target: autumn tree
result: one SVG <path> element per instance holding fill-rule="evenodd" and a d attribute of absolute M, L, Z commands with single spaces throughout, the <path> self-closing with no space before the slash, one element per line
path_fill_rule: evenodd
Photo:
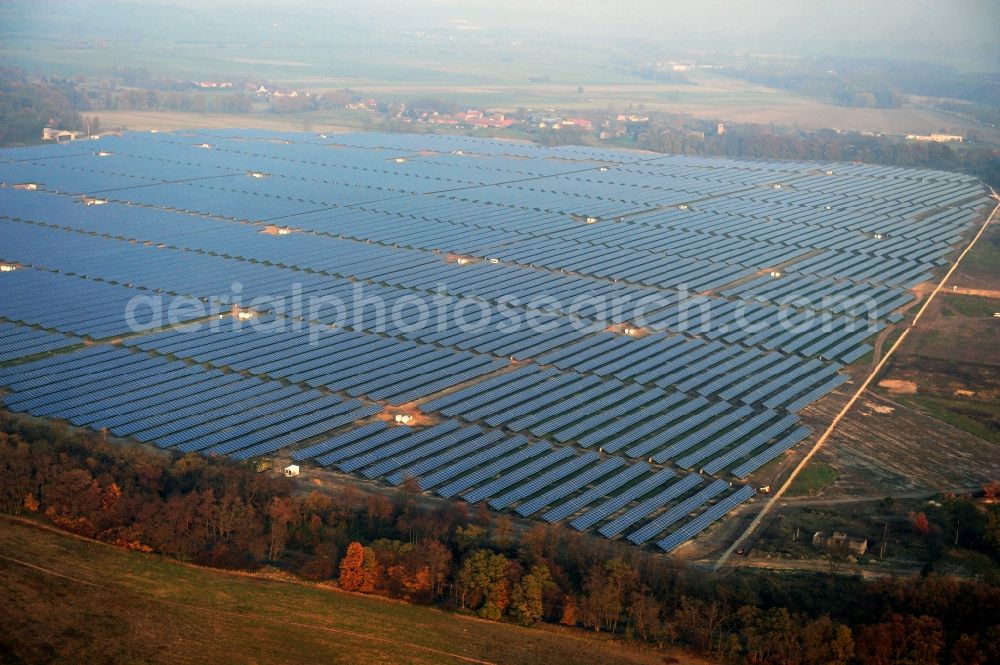
<path fill-rule="evenodd" d="M 512 519 L 505 515 L 501 515 L 496 520 L 492 535 L 493 542 L 497 549 L 504 551 L 510 548 L 514 538 L 514 525 Z"/>
<path fill-rule="evenodd" d="M 363 546 L 355 541 L 350 544 L 340 566 L 339 584 L 342 589 L 364 593 L 370 593 L 374 590 L 377 577 L 377 564 L 374 553 L 371 549 Z"/>
<path fill-rule="evenodd" d="M 662 604 L 641 588 L 634 591 L 628 606 L 628 618 L 631 630 L 644 640 L 660 642 L 667 632 L 661 616 Z"/>
<path fill-rule="evenodd" d="M 912 516 L 913 527 L 920 535 L 925 536 L 930 532 L 931 527 L 928 518 L 923 511 Z"/>
<path fill-rule="evenodd" d="M 464 561 L 456 581 L 461 607 L 469 606 L 478 608 L 477 612 L 481 617 L 496 620 L 500 618 L 510 603 L 510 583 L 507 575 L 508 569 L 508 560 L 501 554 L 497 554 L 489 550 L 482 549 L 472 552 Z"/>
<path fill-rule="evenodd" d="M 298 503 L 290 497 L 274 497 L 268 508 L 268 514 L 270 525 L 268 558 L 273 561 L 277 560 L 284 551 L 289 535 L 290 530 L 298 517 Z"/>
<path fill-rule="evenodd" d="M 397 540 L 380 539 L 372 544 L 372 548 L 375 552 L 381 569 L 385 571 L 385 577 L 391 592 L 418 602 L 429 603 L 441 593 L 451 567 L 451 552 L 437 541 L 427 541 L 414 544 Z"/>
<path fill-rule="evenodd" d="M 582 619 L 585 625 L 598 631 L 603 630 L 616 631 L 628 596 L 640 585 L 637 571 L 620 559 L 614 559 L 601 566 L 593 566 L 589 571 L 584 583 L 585 594 L 580 607 Z"/>
<path fill-rule="evenodd" d="M 764 611 L 750 605 L 740 608 L 737 614 L 742 626 L 740 632 L 743 638 L 748 662 L 756 664 L 794 662 L 793 658 L 799 650 L 798 628 L 785 607 L 772 608 Z"/>
<path fill-rule="evenodd" d="M 856 656 L 860 665 L 883 665 L 889 663 L 905 663 L 909 665 L 935 665 L 944 646 L 944 635 L 940 620 L 929 616 L 903 616 L 893 613 L 883 622 L 863 627 L 857 635 Z"/>
<path fill-rule="evenodd" d="M 454 537 L 455 543 L 460 551 L 467 551 L 481 548 L 486 544 L 487 533 L 485 528 L 475 524 L 469 524 L 465 526 L 460 526 L 456 528 Z"/>
<path fill-rule="evenodd" d="M 18 438 L 8 436 L 6 433 L 0 433 L 0 480 L 0 511 L 11 514 L 18 514 L 26 504 L 26 498 L 29 494 L 33 496 L 35 492 L 33 461 L 29 445 Z"/>
<path fill-rule="evenodd" d="M 851 629 L 846 625 L 832 621 L 827 614 L 817 619 L 809 622 L 802 628 L 801 637 L 801 658 L 803 665 L 847 665 L 854 653 L 854 642 Z"/>
<path fill-rule="evenodd" d="M 544 615 L 543 597 L 547 588 L 554 587 L 548 567 L 540 564 L 533 567 L 530 573 L 524 575 L 518 583 L 514 586 L 511 597 L 511 613 L 524 625 L 529 625 L 542 619 Z"/>
<path fill-rule="evenodd" d="M 731 612 L 724 603 L 717 600 L 708 601 L 687 596 L 682 596 L 678 607 L 674 613 L 674 617 L 678 627 L 689 643 L 693 645 L 699 650 L 706 651 L 714 650 L 720 646 L 724 637 L 723 628 L 729 619 Z"/>
<path fill-rule="evenodd" d="M 559 622 L 561 625 L 570 626 L 576 626 L 578 622 L 578 605 L 576 599 L 570 595 L 566 595 L 563 599 L 561 616 Z"/>

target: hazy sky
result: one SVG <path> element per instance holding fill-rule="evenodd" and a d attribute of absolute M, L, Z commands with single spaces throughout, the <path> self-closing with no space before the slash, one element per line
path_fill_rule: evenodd
<path fill-rule="evenodd" d="M 997 29 L 1000 24 L 1000 0 L 576 0 L 369 0 L 365 2 L 330 0 L 317 3 L 297 3 L 316 7 L 319 12 L 342 12 L 353 15 L 368 15 L 374 23 L 418 25 L 438 21 L 448 17 L 465 19 L 482 28 L 509 31 L 520 29 L 558 33 L 633 35 L 647 40 L 655 37 L 711 42 L 721 49 L 756 47 L 772 42 L 833 44 L 858 41 L 881 42 L 920 42 L 931 44 L 985 43 L 997 39 Z M 270 0 L 254 0 L 259 7 L 274 6 Z"/>
<path fill-rule="evenodd" d="M 575 40 L 600 46 L 612 41 L 627 48 L 628 43 L 732 52 L 740 50 L 817 55 L 904 56 L 975 60 L 991 69 L 1000 69 L 1000 42 L 996 33 L 1000 22 L 1000 0 L 431 0 L 123 0 L 106 0 L 96 12 L 92 0 L 4 0 L 0 5 L 0 30 L 107 31 L 112 38 L 251 40 L 269 36 L 267 30 L 278 24 L 304 40 L 315 40 L 346 28 L 359 37 L 370 31 L 454 30 L 493 38 Z M 53 17 L 69 14 L 72 20 L 54 21 Z"/>

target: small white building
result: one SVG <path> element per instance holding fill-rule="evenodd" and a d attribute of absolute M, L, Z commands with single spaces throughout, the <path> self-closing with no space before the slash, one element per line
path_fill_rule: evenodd
<path fill-rule="evenodd" d="M 284 473 L 285 477 L 294 477 L 299 475 L 300 471 L 299 465 L 292 464 L 284 468 Z"/>
<path fill-rule="evenodd" d="M 76 140 L 83 133 L 78 131 L 61 130 L 57 128 L 49 127 L 44 127 L 42 134 L 42 141 L 52 141 L 57 142 L 72 141 Z"/>

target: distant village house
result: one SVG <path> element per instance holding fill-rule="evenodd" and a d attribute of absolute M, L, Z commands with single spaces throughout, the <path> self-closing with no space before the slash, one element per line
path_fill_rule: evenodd
<path fill-rule="evenodd" d="M 909 134 L 905 136 L 907 140 L 926 142 L 949 143 L 960 143 L 964 140 L 962 136 L 956 135 L 938 134 L 925 135 L 921 135 Z"/>
<path fill-rule="evenodd" d="M 859 555 L 863 554 L 867 551 L 868 545 L 867 539 L 848 536 L 845 532 L 834 532 L 829 536 L 825 536 L 823 532 L 816 532 L 813 537 L 812 542 L 813 546 L 833 550 L 842 550 Z"/>

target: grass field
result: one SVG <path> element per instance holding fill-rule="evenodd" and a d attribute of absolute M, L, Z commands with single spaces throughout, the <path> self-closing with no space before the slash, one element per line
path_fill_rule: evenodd
<path fill-rule="evenodd" d="M 838 475 L 837 470 L 828 464 L 818 461 L 814 461 L 809 464 L 796 478 L 787 492 L 788 496 L 815 495 L 834 482 Z"/>
<path fill-rule="evenodd" d="M 951 283 L 960 287 L 982 289 L 1000 290 L 1000 223 L 996 219 L 985 232 L 973 250 L 968 253 L 960 266 L 954 274 Z"/>
<path fill-rule="evenodd" d="M 299 663 L 303 662 L 413 664 L 466 663 L 593 663 L 624 664 L 662 663 L 668 652 L 625 645 L 582 631 L 549 626 L 528 628 L 479 620 L 434 610 L 312 586 L 192 567 L 154 555 L 132 552 L 78 538 L 7 516 L 0 518 L 0 662 Z M 683 653 L 682 662 L 700 662 Z"/>
<path fill-rule="evenodd" d="M 1000 428 L 997 423 L 998 415 L 995 403 L 977 401 L 965 396 L 958 398 L 951 398 L 939 396 L 908 395 L 897 398 L 901 402 L 914 407 L 946 423 L 987 440 L 1000 444 Z"/>

